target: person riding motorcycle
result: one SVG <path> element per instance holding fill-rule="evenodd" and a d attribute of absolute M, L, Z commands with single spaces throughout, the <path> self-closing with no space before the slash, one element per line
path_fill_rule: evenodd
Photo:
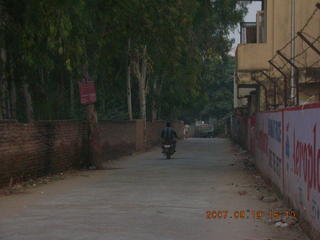
<path fill-rule="evenodd" d="M 178 138 L 176 131 L 171 127 L 171 123 L 167 121 L 166 126 L 162 131 L 161 133 L 162 143 L 162 148 L 164 152 L 164 144 L 167 142 L 171 142 L 173 145 L 173 149 L 175 153 L 176 151 L 176 142 L 175 138 Z"/>

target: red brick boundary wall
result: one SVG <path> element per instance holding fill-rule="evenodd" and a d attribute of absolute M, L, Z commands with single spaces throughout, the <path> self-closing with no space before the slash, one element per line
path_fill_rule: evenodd
<path fill-rule="evenodd" d="M 144 142 L 143 138 L 144 122 L 141 120 L 135 120 L 133 121 L 100 121 L 97 128 L 97 134 L 99 138 L 98 144 L 99 144 L 98 150 L 103 160 L 108 160 L 116 158 L 122 156 L 131 154 L 135 152 L 144 150 Z"/>
<path fill-rule="evenodd" d="M 89 143 L 88 134 L 88 129 L 86 123 L 81 121 L 39 121 L 28 124 L 19 123 L 15 121 L 0 121 L 0 186 L 6 184 L 12 180 L 16 182 L 35 177 L 39 177 L 73 168 L 79 168 L 83 166 L 88 166 L 90 153 L 94 152 L 98 158 L 104 161 L 130 154 L 137 151 L 141 151 L 154 146 L 160 144 L 161 140 L 160 135 L 162 129 L 165 125 L 165 121 L 159 121 L 151 123 L 148 122 L 146 132 L 144 130 L 144 121 L 140 120 L 132 121 L 100 121 L 91 143 Z M 173 126 L 176 130 L 179 136 L 183 136 L 183 130 L 184 126 L 182 122 L 174 122 Z"/>
<path fill-rule="evenodd" d="M 0 184 L 9 182 L 12 177 L 12 181 L 20 181 L 32 177 L 36 177 L 65 170 L 71 168 L 80 166 L 85 161 L 87 154 L 85 146 L 87 141 L 86 136 L 87 130 L 85 124 L 79 121 L 41 121 L 30 124 L 24 124 L 13 121 L 0 121 Z"/>
<path fill-rule="evenodd" d="M 165 127 L 166 123 L 165 121 L 157 121 L 153 122 L 147 122 L 146 136 L 147 142 L 147 148 L 149 148 L 156 145 L 160 145 L 161 141 L 161 132 L 164 127 Z"/>
<path fill-rule="evenodd" d="M 184 131 L 185 125 L 183 121 L 174 121 L 173 123 L 172 121 L 172 126 L 176 131 L 179 138 L 181 139 L 185 138 L 184 133 Z"/>

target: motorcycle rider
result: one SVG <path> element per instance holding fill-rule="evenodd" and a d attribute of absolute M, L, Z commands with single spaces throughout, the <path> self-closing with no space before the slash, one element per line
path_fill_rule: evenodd
<path fill-rule="evenodd" d="M 164 146 L 165 142 L 172 142 L 173 146 L 173 149 L 175 153 L 176 151 L 176 142 L 175 138 L 178 138 L 176 131 L 171 127 L 171 123 L 167 121 L 166 126 L 162 131 L 161 134 L 162 141 L 162 148 L 164 152 Z"/>

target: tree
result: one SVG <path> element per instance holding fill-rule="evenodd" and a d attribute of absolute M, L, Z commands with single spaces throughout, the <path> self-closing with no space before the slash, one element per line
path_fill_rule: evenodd
<path fill-rule="evenodd" d="M 129 76 L 134 76 L 130 80 L 131 92 L 132 118 L 141 118 L 150 120 L 163 119 L 190 118 L 200 115 L 207 117 L 217 114 L 222 115 L 230 111 L 227 90 L 229 83 L 229 73 L 221 72 L 221 68 L 228 68 L 233 66 L 227 56 L 232 43 L 228 38 L 228 33 L 242 18 L 246 11 L 245 4 L 237 5 L 235 0 L 125 0 L 121 1 L 107 0 L 1 0 L 0 5 L 0 47 L 2 59 L 0 63 L 0 116 L 27 121 L 43 119 L 82 119 L 86 116 L 79 102 L 78 82 L 82 77 L 83 66 L 87 65 L 89 77 L 96 81 L 98 100 L 96 104 L 99 119 L 126 119 L 131 118 L 128 107 L 129 99 L 127 85 Z M 128 76 L 128 57 L 130 57 L 130 72 Z M 128 53 L 128 39 L 130 39 L 130 50 Z"/>

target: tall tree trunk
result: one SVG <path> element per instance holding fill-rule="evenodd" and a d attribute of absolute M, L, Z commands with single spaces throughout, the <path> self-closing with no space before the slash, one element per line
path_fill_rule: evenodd
<path fill-rule="evenodd" d="M 95 104 L 91 103 L 86 105 L 86 118 L 88 123 L 89 129 L 89 135 L 91 135 L 95 130 L 97 126 L 98 122 L 97 114 L 95 106 Z"/>
<path fill-rule="evenodd" d="M 58 119 L 63 119 L 66 117 L 64 116 L 65 110 L 65 105 L 64 100 L 65 102 L 64 93 L 65 88 L 64 83 L 64 71 L 63 67 L 61 67 L 60 74 L 60 81 L 57 82 L 58 86 L 58 105 L 56 109 L 56 115 Z"/>
<path fill-rule="evenodd" d="M 132 68 L 135 75 L 138 80 L 139 86 L 139 95 L 140 115 L 140 119 L 144 120 L 144 146 L 147 146 L 147 137 L 146 133 L 147 127 L 146 106 L 146 95 L 147 83 L 146 83 L 148 59 L 147 52 L 147 47 L 145 46 L 142 48 L 138 48 L 135 50 L 135 54 L 132 63 Z"/>
<path fill-rule="evenodd" d="M 146 92 L 147 86 L 146 86 L 147 66 L 147 46 L 145 45 L 143 49 L 142 61 L 141 72 L 141 81 L 139 81 L 140 83 L 140 101 L 141 117 L 144 121 L 144 146 L 148 147 L 147 130 L 147 125 L 146 106 Z"/>
<path fill-rule="evenodd" d="M 4 119 L 3 118 L 3 110 L 4 112 L 3 105 L 3 94 L 4 96 L 3 92 L 4 93 L 2 81 L 2 77 L 0 77 L 0 120 Z"/>
<path fill-rule="evenodd" d="M 48 110 L 46 115 L 49 120 L 53 119 L 54 115 L 54 107 L 52 107 L 52 105 L 50 101 L 50 98 L 48 94 L 46 94 L 46 102 L 51 104 L 49 105 L 51 106 L 49 112 Z M 49 87 L 48 84 L 50 81 L 51 80 L 50 71 L 46 71 L 46 91 L 49 91 Z"/>
<path fill-rule="evenodd" d="M 163 74 L 160 74 L 160 75 L 156 77 L 153 87 L 153 92 L 154 96 L 152 106 L 152 120 L 154 121 L 159 119 L 160 114 L 161 106 L 159 103 L 159 97 L 160 99 L 163 84 L 163 80 L 164 78 Z"/>
<path fill-rule="evenodd" d="M 11 119 L 10 102 L 9 88 L 8 84 L 8 80 L 6 77 L 3 82 L 3 88 L 4 92 L 3 99 L 3 103 L 4 115 L 5 119 Z"/>
<path fill-rule="evenodd" d="M 145 86 L 143 78 L 139 79 L 139 95 L 140 111 L 140 119 L 146 120 L 146 103 L 145 90 Z"/>
<path fill-rule="evenodd" d="M 139 89 L 140 107 L 140 118 L 146 121 L 146 82 L 147 64 L 147 58 L 146 60 L 147 55 L 147 51 L 146 46 L 144 46 L 142 55 L 141 64 L 141 72 L 139 80 Z"/>
<path fill-rule="evenodd" d="M 104 115 L 106 112 L 106 98 L 105 100 L 104 96 L 107 96 L 106 95 L 105 85 L 103 81 L 102 80 L 100 85 L 102 94 L 100 95 L 103 96 L 103 97 L 101 97 L 101 109 Z"/>
<path fill-rule="evenodd" d="M 12 118 L 11 113 L 11 107 L 10 90 L 9 81 L 7 71 L 8 69 L 7 52 L 5 48 L 1 48 L 0 50 L 1 62 L 1 71 L 2 69 L 1 78 L 1 98 L 0 103 L 1 101 L 1 107 L 2 117 L 6 119 L 10 119 Z"/>
<path fill-rule="evenodd" d="M 153 87 L 153 91 L 152 108 L 152 122 L 156 121 L 158 118 L 158 109 L 156 99 L 158 97 L 157 92 L 158 80 L 158 76 L 156 76 L 154 80 Z"/>
<path fill-rule="evenodd" d="M 143 49 L 139 48 L 135 51 L 134 61 L 132 62 L 133 68 L 134 73 L 138 80 L 139 86 L 139 95 L 140 115 L 140 119 L 144 120 L 144 145 L 147 146 L 147 142 L 146 131 L 147 127 L 146 108 L 146 86 L 147 66 L 148 62 L 147 55 L 147 47 L 145 46 L 144 45 Z"/>
<path fill-rule="evenodd" d="M 131 41 L 129 38 L 128 42 L 128 46 L 127 61 L 127 98 L 128 112 L 128 116 L 129 120 L 131 120 L 133 119 L 132 110 L 132 101 L 131 84 L 131 60 L 130 56 L 131 46 Z"/>
<path fill-rule="evenodd" d="M 140 119 L 146 120 L 146 84 L 147 64 L 147 52 L 146 47 L 145 45 L 143 49 L 140 48 L 135 50 L 135 53 L 134 60 L 132 63 L 132 67 L 135 75 L 138 80 L 139 88 L 139 97 L 140 115 Z"/>
<path fill-rule="evenodd" d="M 16 109 L 17 100 L 16 89 L 16 85 L 14 80 L 12 76 L 11 81 L 10 91 L 11 105 L 11 115 L 12 119 L 16 119 L 17 118 Z"/>
<path fill-rule="evenodd" d="M 69 79 L 70 83 L 70 115 L 72 119 L 75 117 L 75 108 L 74 95 L 75 97 L 74 90 L 74 86 L 72 77 L 71 75 Z"/>
<path fill-rule="evenodd" d="M 155 122 L 158 118 L 158 109 L 155 101 L 153 99 L 152 106 L 152 122 Z"/>
<path fill-rule="evenodd" d="M 103 156 L 101 154 L 101 144 L 100 135 L 98 129 L 98 117 L 95 105 L 95 103 L 90 103 L 85 105 L 86 113 L 86 118 L 88 126 L 88 130 L 89 152 L 89 157 L 88 161 L 89 165 L 96 167 L 97 169 L 101 169 L 103 168 L 102 164 L 102 160 Z M 88 64 L 88 60 L 83 66 L 83 70 L 82 71 L 83 77 L 87 80 L 89 80 Z"/>
<path fill-rule="evenodd" d="M 28 123 L 33 121 L 33 111 L 32 100 L 31 95 L 29 90 L 29 86 L 25 79 L 23 79 L 23 89 L 25 101 L 26 107 L 26 115 Z"/>
<path fill-rule="evenodd" d="M 6 63 L 6 52 L 5 48 L 1 48 L 0 51 L 0 59 L 1 63 L 0 68 L 0 105 L 0 119 L 3 119 L 6 114 L 6 99 L 5 95 L 6 91 L 5 83 L 6 79 L 5 73 Z"/>

